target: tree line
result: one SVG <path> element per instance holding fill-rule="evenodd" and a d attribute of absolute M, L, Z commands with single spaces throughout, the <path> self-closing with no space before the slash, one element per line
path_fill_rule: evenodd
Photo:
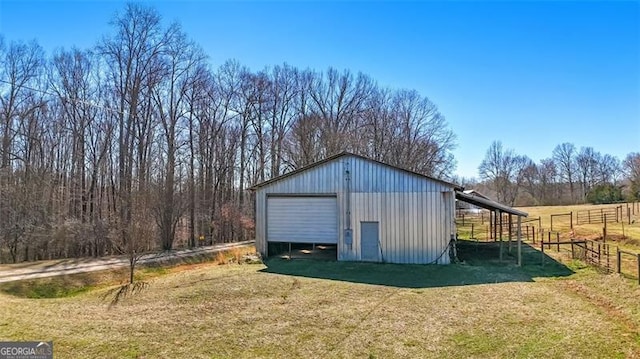
<path fill-rule="evenodd" d="M 603 154 L 588 146 L 579 149 L 572 143 L 563 143 L 556 146 L 550 157 L 543 159 L 536 163 L 527 156 L 518 154 L 512 149 L 504 148 L 500 141 L 494 141 L 488 149 L 479 169 L 481 184 L 474 181 L 466 181 L 469 186 L 482 187 L 495 196 L 498 201 L 512 205 L 557 205 L 587 203 L 608 203 L 640 200 L 640 152 L 631 152 L 622 160 L 609 154 Z"/>
<path fill-rule="evenodd" d="M 214 69 L 203 50 L 176 24 L 165 25 L 156 9 L 132 3 L 113 17 L 110 31 L 90 49 L 59 49 L 48 57 L 37 42 L 10 41 L 0 37 L 0 262 L 125 253 L 133 255 L 152 249 L 171 249 L 177 244 L 191 246 L 253 238 L 253 202 L 246 189 L 254 184 L 345 150 L 435 177 L 448 177 L 455 165 L 452 153 L 456 138 L 434 103 L 416 91 L 382 88 L 368 75 L 330 68 L 323 72 L 281 64 L 254 72 L 233 59 Z"/>

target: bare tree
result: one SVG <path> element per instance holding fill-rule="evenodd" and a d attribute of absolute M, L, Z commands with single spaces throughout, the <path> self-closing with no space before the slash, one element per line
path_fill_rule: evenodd
<path fill-rule="evenodd" d="M 199 214 L 199 203 L 197 199 L 198 190 L 197 183 L 197 176 L 201 176 L 202 173 L 197 169 L 197 163 L 201 163 L 200 156 L 198 152 L 198 129 L 203 127 L 198 126 L 198 116 L 197 112 L 198 104 L 202 103 L 206 97 L 208 88 L 211 84 L 211 75 L 204 63 L 196 67 L 193 71 L 192 77 L 185 89 L 185 103 L 187 114 L 188 140 L 188 177 L 188 186 L 189 198 L 188 202 L 189 212 L 189 247 L 196 247 L 196 237 L 201 238 L 202 229 L 197 226 Z"/>
<path fill-rule="evenodd" d="M 618 182 L 622 173 L 622 167 L 621 163 L 619 159 L 609 154 L 604 154 L 600 159 L 597 165 L 597 174 L 599 183 L 610 183 L 614 185 Z"/>
<path fill-rule="evenodd" d="M 138 259 L 146 251 L 183 245 L 195 246 L 195 239 L 205 237 L 207 243 L 249 238 L 252 230 L 252 203 L 245 194 L 247 186 L 347 150 L 432 176 L 447 177 L 455 164 L 451 153 L 456 141 L 437 105 L 416 91 L 381 88 L 368 75 L 330 68 L 326 71 L 301 70 L 284 63 L 255 72 L 232 60 L 215 69 L 210 69 L 202 52 L 177 25 L 164 26 L 156 9 L 131 3 L 113 17 L 111 31 L 92 49 L 57 50 L 48 60 L 36 43 L 0 42 L 0 259 L 13 261 L 117 253 L 129 255 L 132 274 Z"/>
<path fill-rule="evenodd" d="M 561 178 L 568 183 L 569 187 L 571 202 L 575 202 L 574 191 L 574 183 L 576 175 L 576 151 L 575 146 L 571 143 L 562 143 L 554 148 L 553 153 L 553 158 Z"/>
<path fill-rule="evenodd" d="M 146 155 L 150 140 L 149 134 L 151 110 L 149 105 L 151 100 L 151 90 L 160 83 L 163 66 L 161 59 L 162 52 L 167 41 L 167 33 L 162 29 L 159 15 L 155 10 L 139 5 L 129 4 L 123 13 L 116 15 L 112 22 L 115 34 L 102 40 L 98 48 L 108 68 L 108 78 L 111 88 L 113 101 L 116 106 L 114 114 L 116 118 L 118 143 L 117 152 L 117 194 L 114 198 L 114 206 L 118 211 L 118 220 L 115 224 L 119 228 L 121 245 L 117 247 L 128 252 L 137 248 L 137 237 L 132 236 L 133 218 L 134 212 L 146 213 L 149 209 L 135 207 L 148 204 L 148 200 L 134 201 L 134 198 L 149 196 L 145 187 L 146 179 Z M 138 166 L 137 176 L 134 180 L 134 163 Z M 137 193 L 134 192 L 134 183 L 137 184 Z"/>
<path fill-rule="evenodd" d="M 576 157 L 576 168 L 580 176 L 580 184 L 581 184 L 583 200 L 586 200 L 586 196 L 594 185 L 596 184 L 597 178 L 598 163 L 600 162 L 600 153 L 595 151 L 592 147 L 582 147 Z"/>
<path fill-rule="evenodd" d="M 548 205 L 555 204 L 556 197 L 557 191 L 557 170 L 556 165 L 552 158 L 548 158 L 540 161 L 540 163 L 538 166 L 538 171 L 541 189 L 540 190 L 540 204 L 544 205 Z"/>
<path fill-rule="evenodd" d="M 50 77 L 51 91 L 55 93 L 63 111 L 66 129 L 71 133 L 71 161 L 70 176 L 71 188 L 69 210 L 70 218 L 78 219 L 83 223 L 87 221 L 89 206 L 86 165 L 88 146 L 87 142 L 90 138 L 89 129 L 93 127 L 93 123 L 98 115 L 98 108 L 91 102 L 96 98 L 98 91 L 97 73 L 94 69 L 95 65 L 90 53 L 77 50 L 61 51 L 54 55 Z"/>
<path fill-rule="evenodd" d="M 363 120 L 366 125 L 363 128 L 363 135 L 357 145 L 361 154 L 379 161 L 386 161 L 393 157 L 392 153 L 396 136 L 396 119 L 390 104 L 394 95 L 392 90 L 376 88 L 371 94 L 369 98 L 367 107 L 363 113 Z"/>
<path fill-rule="evenodd" d="M 37 91 L 37 87 L 42 85 L 41 76 L 44 70 L 44 59 L 42 50 L 37 43 L 12 42 L 5 48 L 4 41 L 0 38 L 0 213 L 0 238 L 8 245 L 11 258 L 15 263 L 18 259 L 18 246 L 22 243 L 27 243 L 24 236 L 42 223 L 39 209 L 44 204 L 43 199 L 35 196 L 39 191 L 37 185 L 40 179 L 32 166 L 42 128 L 41 113 L 44 108 L 44 104 L 41 93 Z"/>
<path fill-rule="evenodd" d="M 294 168 L 299 168 L 321 160 L 323 155 L 321 136 L 322 136 L 319 117 L 313 115 L 306 115 L 295 119 L 290 133 L 288 137 L 288 163 Z"/>
<path fill-rule="evenodd" d="M 167 40 L 162 53 L 163 62 L 162 81 L 152 89 L 153 99 L 159 120 L 164 144 L 164 164 L 163 179 L 161 186 L 160 200 L 155 207 L 156 219 L 160 230 L 161 244 L 164 250 L 172 249 L 176 230 L 176 226 L 183 213 L 184 205 L 180 194 L 176 192 L 176 171 L 179 151 L 181 146 L 186 143 L 183 136 L 183 131 L 188 126 L 182 125 L 187 119 L 186 114 L 188 110 L 186 102 L 187 93 L 195 78 L 195 72 L 201 64 L 205 57 L 202 53 L 186 36 L 177 25 L 173 25 L 168 31 Z"/>
<path fill-rule="evenodd" d="M 440 113 L 435 105 L 428 98 L 420 96 L 416 91 L 397 91 L 392 98 L 392 117 L 396 120 L 391 124 L 387 124 L 395 127 L 398 131 L 396 141 L 392 145 L 393 158 L 388 158 L 387 161 L 398 166 L 436 177 L 444 177 L 449 176 L 453 169 L 454 164 L 451 153 L 455 143 L 455 136 L 452 131 L 448 129 L 445 119 Z"/>
<path fill-rule="evenodd" d="M 522 189 L 530 196 L 533 201 L 532 205 L 533 204 L 538 204 L 537 202 L 542 198 L 542 194 L 541 177 L 540 170 L 536 164 L 532 160 L 528 158 L 524 158 L 523 168 L 521 173 L 522 177 Z"/>
<path fill-rule="evenodd" d="M 33 101 L 35 94 L 32 88 L 38 86 L 36 82 L 42 73 L 44 62 L 44 55 L 42 49 L 37 43 L 33 42 L 27 44 L 13 41 L 5 51 L 2 41 L 0 43 L 0 80 L 1 78 L 0 88 L 0 170 L 9 168 L 12 157 L 12 142 L 16 135 L 16 128 L 20 117 L 27 116 L 42 104 L 37 101 Z"/>
<path fill-rule="evenodd" d="M 271 72 L 271 78 L 269 90 L 269 105 L 267 111 L 269 159 L 269 168 L 268 177 L 275 177 L 283 173 L 284 153 L 284 145 L 286 136 L 290 130 L 292 125 L 295 113 L 296 99 L 300 90 L 299 79 L 299 71 L 291 66 L 285 64 L 281 66 L 275 66 Z M 259 179 L 264 180 L 266 176 Z"/>
<path fill-rule="evenodd" d="M 622 164 L 625 175 L 630 184 L 630 195 L 631 199 L 636 200 L 640 200 L 640 152 L 633 152 L 628 154 Z"/>
<path fill-rule="evenodd" d="M 353 150 L 352 146 L 353 140 L 358 135 L 357 131 L 360 124 L 361 115 L 364 111 L 367 99 L 373 88 L 373 81 L 367 76 L 360 73 L 355 76 L 349 71 L 340 72 L 333 68 L 329 68 L 325 74 L 315 74 L 307 84 L 306 90 L 311 100 L 309 104 L 310 112 L 321 122 L 322 142 L 323 147 L 322 156 L 328 156 L 346 150 Z"/>
<path fill-rule="evenodd" d="M 266 123 L 266 109 L 268 106 L 268 94 L 269 80 L 266 73 L 252 74 L 247 68 L 239 68 L 239 94 L 237 103 L 238 107 L 237 112 L 239 113 L 237 127 L 240 132 L 239 155 L 238 173 L 239 183 L 238 204 L 242 207 L 244 200 L 244 192 L 246 187 L 247 171 L 247 161 L 251 154 L 257 149 L 258 155 L 258 167 L 263 173 L 266 166 L 266 144 L 264 130 Z"/>
<path fill-rule="evenodd" d="M 494 141 L 489 148 L 479 168 L 479 173 L 482 179 L 488 181 L 493 184 L 493 188 L 496 192 L 498 201 L 513 205 L 518 195 L 518 191 L 524 180 L 524 170 L 530 162 L 530 159 L 522 156 L 517 156 L 512 149 L 504 150 L 500 141 Z"/>

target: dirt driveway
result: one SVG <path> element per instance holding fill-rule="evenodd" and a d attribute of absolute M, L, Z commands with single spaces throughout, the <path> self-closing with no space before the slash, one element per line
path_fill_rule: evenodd
<path fill-rule="evenodd" d="M 0 283 L 22 280 L 64 275 L 87 272 L 111 269 L 128 266 L 129 261 L 127 256 L 111 256 L 102 258 L 88 258 L 66 259 L 8 264 L 0 265 Z M 219 244 L 191 249 L 178 250 L 147 254 L 142 256 L 138 263 L 145 264 L 163 261 L 169 261 L 213 253 L 239 247 L 250 245 L 255 241 L 245 241 L 241 242 Z"/>

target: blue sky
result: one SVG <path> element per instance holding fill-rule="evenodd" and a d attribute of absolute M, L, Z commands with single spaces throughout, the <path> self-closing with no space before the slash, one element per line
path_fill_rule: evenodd
<path fill-rule="evenodd" d="M 477 168 L 492 140 L 500 140 L 506 146 L 537 161 L 550 156 L 557 143 L 570 142 L 623 158 L 627 153 L 640 150 L 640 2 L 521 1 L 463 2 L 288 2 L 145 1 L 157 8 L 166 22 L 179 21 L 189 35 L 206 50 L 214 66 L 233 58 L 255 70 L 285 62 L 303 68 L 323 70 L 330 66 L 367 73 L 385 87 L 415 89 L 436 103 L 457 136 L 458 146 L 454 153 L 458 163 L 457 174 L 468 177 L 477 175 Z M 0 5 L 0 32 L 8 41 L 36 39 L 48 53 L 59 47 L 89 47 L 111 30 L 108 23 L 115 12 L 124 8 L 124 1 L 2 1 Z"/>

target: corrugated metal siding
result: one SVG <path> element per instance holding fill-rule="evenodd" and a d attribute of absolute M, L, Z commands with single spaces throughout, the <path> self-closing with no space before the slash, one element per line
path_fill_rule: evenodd
<path fill-rule="evenodd" d="M 255 219 L 255 229 L 256 239 L 255 244 L 257 251 L 266 257 L 268 253 L 267 253 L 266 230 L 266 193 L 263 189 L 256 192 L 255 198 L 256 202 Z"/>
<path fill-rule="evenodd" d="M 436 192 L 451 191 L 451 188 L 439 182 L 431 180 L 386 166 L 357 157 L 345 157 L 342 161 L 348 161 L 351 168 L 352 178 L 352 192 L 371 192 L 375 193 L 386 192 Z"/>
<path fill-rule="evenodd" d="M 311 194 L 335 193 L 340 192 L 342 187 L 343 175 L 342 158 L 308 170 L 291 177 L 286 178 L 281 181 L 273 183 L 257 191 L 268 193 L 304 193 Z"/>
<path fill-rule="evenodd" d="M 357 157 L 345 156 L 306 171 L 259 188 L 256 194 L 256 244 L 261 253 L 266 254 L 266 206 L 267 194 L 335 194 L 337 198 L 338 216 L 338 260 L 360 260 L 360 221 L 380 221 L 380 240 L 385 262 L 402 263 L 431 263 L 445 250 L 451 235 L 455 230 L 452 222 L 454 218 L 454 203 L 453 188 L 439 182 L 405 172 Z M 351 219 L 349 227 L 353 229 L 353 243 L 350 247 L 344 244 L 343 229 L 347 229 L 347 193 L 351 193 Z M 345 174 L 345 165 L 349 167 L 350 178 L 348 190 Z M 442 264 L 450 262 L 446 252 L 438 262 Z M 451 193 L 447 198 L 443 192 Z"/>
<path fill-rule="evenodd" d="M 452 229 L 446 215 L 447 207 L 443 194 L 439 192 L 413 192 L 409 193 L 352 193 L 352 216 L 354 223 L 354 242 L 352 250 L 345 250 L 346 258 L 353 260 L 361 260 L 360 237 L 360 222 L 380 222 L 380 229 L 381 261 L 395 263 L 430 263 L 435 262 L 441 264 L 449 263 L 448 253 L 441 254 L 447 250 Z"/>

